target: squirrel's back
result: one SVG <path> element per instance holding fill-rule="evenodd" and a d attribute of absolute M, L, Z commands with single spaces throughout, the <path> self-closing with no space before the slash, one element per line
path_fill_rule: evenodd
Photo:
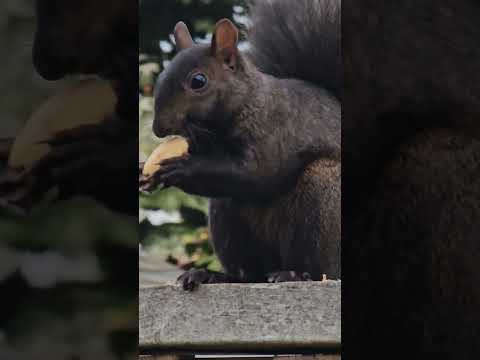
<path fill-rule="evenodd" d="M 295 78 L 308 81 L 324 88 L 338 98 L 341 96 L 343 75 L 341 55 L 341 0 L 268 0 L 258 1 L 252 2 L 251 11 L 251 26 L 248 33 L 248 37 L 251 47 L 249 51 L 250 58 L 262 72 L 281 78 Z"/>

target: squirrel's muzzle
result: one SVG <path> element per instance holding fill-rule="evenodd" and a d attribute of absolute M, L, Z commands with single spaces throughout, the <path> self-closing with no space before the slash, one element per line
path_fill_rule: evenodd
<path fill-rule="evenodd" d="M 170 135 L 178 134 L 180 130 L 179 122 L 182 122 L 177 117 L 175 113 L 169 111 L 165 114 L 160 115 L 156 113 L 154 119 L 152 128 L 153 132 L 156 136 L 161 138 Z"/>

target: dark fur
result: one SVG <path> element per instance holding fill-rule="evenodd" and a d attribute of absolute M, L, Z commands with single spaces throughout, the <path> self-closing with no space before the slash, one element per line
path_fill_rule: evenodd
<path fill-rule="evenodd" d="M 480 117 L 480 28 L 478 24 L 480 5 L 473 1 L 417 1 L 385 2 L 373 1 L 349 2 L 343 13 L 343 52 L 346 70 L 345 114 L 342 131 L 343 253 L 343 350 L 346 358 L 361 359 L 381 356 L 396 359 L 474 359 L 480 356 L 480 291 L 478 286 L 480 275 L 478 260 L 480 256 L 480 143 L 479 139 Z"/>
<path fill-rule="evenodd" d="M 251 20 L 254 25 L 249 29 L 248 36 L 249 41 L 255 45 L 251 50 L 251 58 L 260 70 L 280 78 L 295 78 L 322 85 L 322 88 L 329 90 L 337 97 L 341 96 L 343 85 L 343 78 L 341 48 L 341 29 L 340 2 L 333 0 L 301 1 L 284 1 L 258 1 L 254 3 Z"/>
<path fill-rule="evenodd" d="M 188 192 L 211 197 L 210 225 L 213 244 L 227 274 L 241 281 L 265 281 L 270 278 L 274 281 L 304 279 L 302 273 L 307 272 L 314 279 L 321 279 L 323 273 L 332 278 L 340 277 L 340 155 L 341 110 L 338 95 L 341 88 L 341 64 L 339 51 L 340 11 L 339 1 L 304 0 L 295 2 L 278 0 L 273 5 L 279 15 L 262 24 L 265 3 L 260 1 L 252 10 L 254 22 L 253 34 L 258 34 L 257 26 L 271 26 L 268 40 L 254 35 L 250 40 L 252 48 L 260 50 L 238 55 L 237 70 L 233 73 L 223 71 L 215 58 L 211 57 L 208 47 L 199 45 L 181 51 L 160 77 L 156 87 L 156 108 L 154 131 L 159 136 L 175 133 L 183 134 L 189 139 L 191 146 L 190 157 L 168 161 L 156 177 L 158 182 L 177 186 Z M 332 4 L 337 4 L 334 17 L 337 21 L 327 22 L 318 29 L 329 27 L 329 31 L 319 34 L 315 25 L 304 37 L 285 38 L 285 34 L 275 32 L 275 26 L 282 27 L 287 15 L 302 18 L 314 17 L 322 24 L 322 7 L 332 8 Z M 210 77 L 211 88 L 206 95 L 198 96 L 189 95 L 181 85 L 186 75 L 199 68 Z M 333 46 L 320 47 L 319 52 L 282 52 L 280 58 L 269 58 L 268 46 L 283 46 L 286 41 L 302 41 L 294 45 L 305 49 L 317 41 L 321 42 L 331 33 L 334 38 L 326 42 Z M 191 271 L 182 278 L 187 289 L 195 278 L 197 282 L 213 282 L 214 278 L 206 278 L 203 271 L 197 278 Z M 314 60 L 311 56 L 316 56 L 318 62 L 332 65 L 328 73 L 309 67 Z M 285 79 L 259 72 L 252 64 L 252 60 L 268 73 L 267 63 L 275 64 L 273 73 Z M 279 64 L 288 55 L 289 59 L 283 71 Z M 225 276 L 218 276 L 218 281 L 226 281 Z M 288 271 L 294 271 L 293 275 L 285 277 Z M 301 26 L 298 22 L 290 26 Z"/>
<path fill-rule="evenodd" d="M 105 75 L 110 75 L 121 70 L 121 62 L 126 63 L 127 59 L 132 58 L 133 46 L 137 43 L 138 31 L 137 27 L 138 21 L 131 13 L 137 12 L 137 2 L 133 0 L 117 1 L 109 0 L 105 1 L 83 0 L 72 2 L 66 2 L 59 0 L 36 0 L 37 27 L 34 44 L 33 55 L 34 64 L 41 75 L 49 79 L 55 80 L 68 74 L 77 73 L 91 73 Z"/>

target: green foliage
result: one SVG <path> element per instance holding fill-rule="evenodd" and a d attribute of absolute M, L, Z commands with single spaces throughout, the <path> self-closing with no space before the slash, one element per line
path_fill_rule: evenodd
<path fill-rule="evenodd" d="M 99 205 L 92 200 L 80 197 L 72 200 L 36 207 L 29 216 L 16 215 L 2 210 L 3 215 L 0 219 L 0 236 L 4 244 L 20 250 L 38 251 L 55 250 L 71 254 L 93 249 L 100 243 L 135 248 L 137 244 L 137 231 L 131 218 L 114 213 Z"/>
<path fill-rule="evenodd" d="M 196 267 L 205 267 L 211 270 L 220 270 L 220 265 L 208 240 L 207 220 L 208 210 L 208 201 L 201 197 L 189 195 L 175 188 L 161 189 L 150 195 L 140 194 L 140 207 L 146 212 L 156 209 L 156 214 L 164 217 L 160 224 L 154 226 L 148 219 L 148 215 L 141 216 L 140 231 L 141 241 L 146 250 L 154 250 L 161 254 L 170 262 L 183 268 Z"/>
<path fill-rule="evenodd" d="M 158 45 L 160 40 L 170 41 L 167 36 L 171 34 L 176 22 L 183 21 L 187 24 L 194 38 L 204 38 L 211 29 L 217 20 L 227 17 L 234 21 L 233 10 L 234 5 L 241 6 L 245 9 L 246 1 L 240 0 L 165 0 L 161 1 L 153 0 L 142 0 L 140 8 L 140 52 L 144 54 L 157 55 L 160 59 L 164 55 Z"/>
<path fill-rule="evenodd" d="M 172 211 L 180 209 L 182 206 L 206 212 L 208 208 L 208 203 L 206 199 L 196 196 L 189 195 L 175 188 L 169 188 L 167 189 L 160 189 L 150 195 L 142 194 L 140 196 L 140 207 L 147 209 L 162 209 L 166 211 Z"/>
<path fill-rule="evenodd" d="M 8 295 L 0 313 L 0 328 L 4 336 L 0 340 L 0 347 L 9 358 L 69 358 L 136 359 L 138 316 L 137 266 L 138 224 L 137 219 L 117 214 L 86 198 L 76 198 L 52 204 L 40 206 L 27 216 L 19 215 L 4 208 L 0 211 L 0 292 Z M 121 345 L 111 340 L 120 334 L 129 334 Z"/>

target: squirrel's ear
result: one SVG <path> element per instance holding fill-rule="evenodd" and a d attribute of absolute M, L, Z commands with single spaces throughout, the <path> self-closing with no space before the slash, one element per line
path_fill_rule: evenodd
<path fill-rule="evenodd" d="M 238 30 L 235 26 L 230 20 L 226 19 L 221 19 L 215 26 L 211 44 L 211 49 L 212 55 L 224 62 L 230 69 L 235 69 L 237 61 L 237 56 L 238 52 L 237 48 L 238 38 Z"/>
<path fill-rule="evenodd" d="M 182 50 L 190 47 L 194 44 L 188 28 L 184 22 L 178 22 L 175 27 L 174 30 L 174 37 L 177 49 L 178 50 Z"/>

